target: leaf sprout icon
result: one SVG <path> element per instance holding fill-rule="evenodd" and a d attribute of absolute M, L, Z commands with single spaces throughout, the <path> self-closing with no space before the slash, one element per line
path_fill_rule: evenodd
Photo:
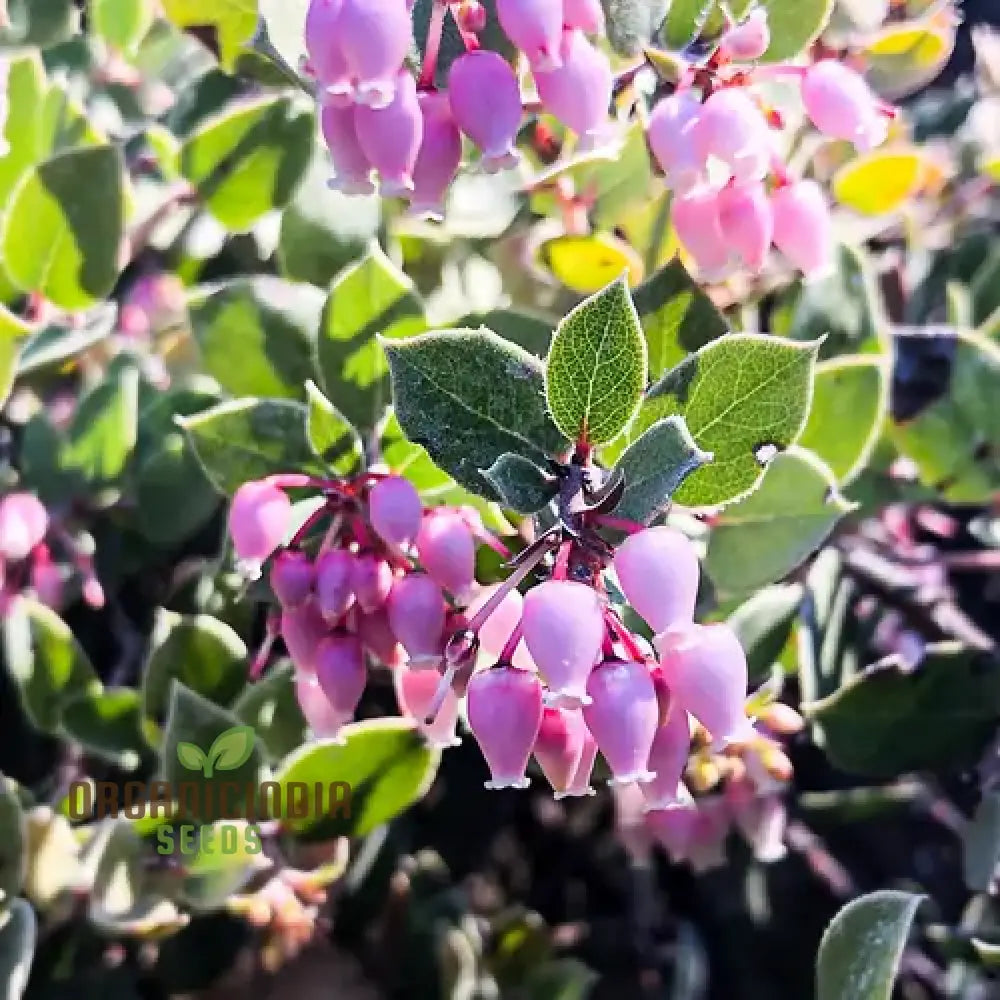
<path fill-rule="evenodd" d="M 200 770 L 205 778 L 211 778 L 216 770 L 229 771 L 237 769 L 248 760 L 253 751 L 255 736 L 254 728 L 247 725 L 239 725 L 225 730 L 215 739 L 207 753 L 193 743 L 182 741 L 177 744 L 178 759 L 184 767 L 190 770 Z"/>

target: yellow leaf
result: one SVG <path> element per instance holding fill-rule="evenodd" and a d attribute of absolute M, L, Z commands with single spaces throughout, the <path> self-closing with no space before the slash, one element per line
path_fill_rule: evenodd
<path fill-rule="evenodd" d="M 539 247 L 539 260 L 562 284 L 581 295 L 590 295 L 609 285 L 627 268 L 630 287 L 635 287 L 643 278 L 643 266 L 640 256 L 627 243 L 609 234 L 594 234 L 583 236 L 565 235 L 548 240 Z"/>
<path fill-rule="evenodd" d="M 1000 154 L 990 154 L 982 157 L 979 162 L 978 167 L 979 171 L 1000 185 Z"/>
<path fill-rule="evenodd" d="M 899 208 L 920 189 L 925 176 L 925 159 L 916 150 L 879 150 L 862 156 L 841 168 L 833 179 L 833 191 L 838 201 L 862 214 L 876 216 L 891 213 Z"/>
<path fill-rule="evenodd" d="M 867 75 L 870 83 L 884 97 L 894 99 L 908 95 L 930 82 L 938 75 L 954 49 L 957 23 L 954 12 L 946 8 L 925 21 L 891 25 L 881 31 L 871 40 L 863 51 L 867 66 Z"/>

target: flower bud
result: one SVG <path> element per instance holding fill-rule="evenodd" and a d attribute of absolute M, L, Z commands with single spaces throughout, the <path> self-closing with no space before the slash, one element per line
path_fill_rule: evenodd
<path fill-rule="evenodd" d="M 100 610 L 104 607 L 106 599 L 103 587 L 95 575 L 89 574 L 83 581 L 81 589 L 81 597 L 88 606 L 96 610 Z"/>
<path fill-rule="evenodd" d="M 766 175 L 770 166 L 771 142 L 768 126 L 758 106 L 742 88 L 730 87 L 715 92 L 704 102 L 694 133 L 700 156 L 706 161 L 712 156 L 728 167 L 736 181 L 762 180 Z"/>
<path fill-rule="evenodd" d="M 359 104 L 354 110 L 354 120 L 359 144 L 371 165 L 379 173 L 382 197 L 404 195 L 413 190 L 412 174 L 422 140 L 423 121 L 417 96 L 416 83 L 409 71 L 404 69 L 397 74 L 394 96 L 389 104 L 378 108 Z"/>
<path fill-rule="evenodd" d="M 304 552 L 296 550 L 285 550 L 277 556 L 271 568 L 270 579 L 271 587 L 282 606 L 290 608 L 300 606 L 311 595 L 314 579 L 314 568 L 311 560 Z"/>
<path fill-rule="evenodd" d="M 652 152 L 664 173 L 667 185 L 678 195 L 686 195 L 703 183 L 707 178 L 705 161 L 695 140 L 695 132 L 702 106 L 700 101 L 689 91 L 681 91 L 663 98 L 653 108 L 648 122 L 647 137 Z"/>
<path fill-rule="evenodd" d="M 326 93 L 335 101 L 348 99 L 353 90 L 350 80 L 350 72 L 346 58 L 341 48 L 338 24 L 344 0 L 311 0 L 305 22 L 305 42 L 311 70 Z"/>
<path fill-rule="evenodd" d="M 599 0 L 563 0 L 563 27 L 569 29 L 578 29 L 588 34 L 595 35 L 605 34 L 605 16 Z"/>
<path fill-rule="evenodd" d="M 719 220 L 723 235 L 746 269 L 752 272 L 761 271 L 772 240 L 774 225 L 771 204 L 762 181 L 751 181 L 741 185 L 730 184 L 718 194 Z"/>
<path fill-rule="evenodd" d="M 267 480 L 247 482 L 235 492 L 229 514 L 229 529 L 237 556 L 241 561 L 258 566 L 266 560 L 283 541 L 291 523 L 292 511 L 291 501 L 283 491 Z"/>
<path fill-rule="evenodd" d="M 315 677 L 311 675 L 298 674 L 295 679 L 296 697 L 302 714 L 314 736 L 320 738 L 333 736 L 341 728 L 343 721 L 326 696 Z"/>
<path fill-rule="evenodd" d="M 685 710 L 675 704 L 669 714 L 666 721 L 657 728 L 649 754 L 648 767 L 657 776 L 651 781 L 641 786 L 649 810 L 662 809 L 676 801 L 677 790 L 688 759 L 691 741 L 689 716 Z"/>
<path fill-rule="evenodd" d="M 748 679 L 748 670 L 745 654 L 735 633 L 729 626 L 720 623 L 711 625 L 675 624 L 654 639 L 660 653 L 663 672 L 678 704 L 697 718 L 713 737 L 713 749 L 723 749 L 727 744 L 757 739 L 757 734 L 747 717 L 744 709 Z"/>
<path fill-rule="evenodd" d="M 704 185 L 672 201 L 671 220 L 679 240 L 694 260 L 705 281 L 717 281 L 728 277 L 733 268 L 733 258 L 723 232 L 719 216 L 718 193 Z"/>
<path fill-rule="evenodd" d="M 328 628 L 316 605 L 315 600 L 310 598 L 299 607 L 283 609 L 280 621 L 280 632 L 289 655 L 298 671 L 314 675 L 316 667 L 315 659 L 316 649 L 328 632 Z"/>
<path fill-rule="evenodd" d="M 542 721 L 543 703 L 541 683 L 535 674 L 510 666 L 500 666 L 473 674 L 467 692 L 467 712 L 469 724 L 491 772 L 491 780 L 485 783 L 488 789 L 525 788 L 531 783 L 524 773 Z"/>
<path fill-rule="evenodd" d="M 517 48 L 524 52 L 532 70 L 549 70 L 558 68 L 561 63 L 560 46 L 563 27 L 563 4 L 558 0 L 497 0 L 497 15 L 504 32 Z"/>
<path fill-rule="evenodd" d="M 414 541 L 419 530 L 423 513 L 423 505 L 417 490 L 405 479 L 399 476 L 388 476 L 374 483 L 368 494 L 368 514 L 372 528 L 387 545 L 395 549 L 407 547 Z"/>
<path fill-rule="evenodd" d="M 348 195 L 368 195 L 374 193 L 375 187 L 370 178 L 371 166 L 359 142 L 355 124 L 355 110 L 352 104 L 342 108 L 328 103 L 322 107 L 320 118 L 322 132 L 333 163 L 334 175 L 329 182 L 329 186 Z"/>
<path fill-rule="evenodd" d="M 62 568 L 50 559 L 36 561 L 31 567 L 31 585 L 39 601 L 43 604 L 58 611 L 63 602 L 65 588 Z"/>
<path fill-rule="evenodd" d="M 693 618 L 699 579 L 699 565 L 694 545 L 680 532 L 667 526 L 656 526 L 636 533 L 627 538 L 616 551 L 613 564 L 621 589 L 629 603 L 656 633 L 673 624 L 690 622 Z"/>
<path fill-rule="evenodd" d="M 394 683 L 397 701 L 402 714 L 413 719 L 431 746 L 445 748 L 459 745 L 461 741 L 456 734 L 459 707 L 458 698 L 449 687 L 433 720 L 429 723 L 426 717 L 437 691 L 442 676 L 435 670 L 422 670 L 404 666 L 393 671 Z"/>
<path fill-rule="evenodd" d="M 520 621 L 523 609 L 523 597 L 516 588 L 511 588 L 479 628 L 478 635 L 482 654 L 489 657 L 492 662 L 496 660 Z M 483 587 L 468 607 L 466 614 L 469 620 L 473 619 L 479 611 L 494 595 L 503 584 L 496 584 L 488 587 Z"/>
<path fill-rule="evenodd" d="M 419 666 L 421 661 L 436 661 L 441 659 L 446 610 L 442 592 L 436 583 L 426 574 L 410 573 L 395 581 L 386 604 L 388 619 L 393 632 L 408 653 L 414 665 Z"/>
<path fill-rule="evenodd" d="M 592 702 L 583 708 L 584 719 L 613 775 L 610 783 L 625 784 L 650 781 L 655 777 L 647 765 L 658 722 L 659 710 L 655 691 L 648 667 L 642 663 L 608 660 L 596 667 L 588 679 L 587 690 Z"/>
<path fill-rule="evenodd" d="M 768 14 L 766 9 L 758 8 L 751 11 L 743 23 L 734 26 L 724 36 L 720 44 L 721 55 L 735 61 L 748 62 L 759 59 L 769 49 L 771 37 L 768 22 Z"/>
<path fill-rule="evenodd" d="M 449 186 L 456 174 L 462 159 L 462 145 L 461 134 L 452 116 L 449 98 L 445 93 L 423 92 L 418 97 L 423 117 L 423 138 L 413 173 L 414 188 L 410 201 L 413 212 L 439 220 L 444 218 L 444 198 Z"/>
<path fill-rule="evenodd" d="M 521 622 L 525 644 L 550 690 L 548 704 L 566 708 L 576 708 L 589 702 L 587 680 L 601 652 L 605 633 L 601 600 L 593 588 L 579 582 L 548 580 L 529 590 L 524 599 L 524 608 Z"/>
<path fill-rule="evenodd" d="M 44 505 L 32 494 L 24 492 L 9 493 L 0 500 L 0 557 L 16 562 L 26 558 L 36 546 L 42 542 L 48 530 L 48 514 Z"/>
<path fill-rule="evenodd" d="M 355 600 L 355 595 L 353 587 L 355 576 L 355 557 L 350 551 L 342 549 L 330 549 L 321 553 L 316 562 L 315 571 L 315 583 L 316 603 L 323 617 L 332 625 L 349 611 Z"/>
<path fill-rule="evenodd" d="M 567 792 L 578 769 L 585 746 L 588 731 L 580 710 L 568 710 L 559 708 L 545 707 L 533 753 L 546 778 L 556 794 L 557 799 L 562 798 Z"/>
<path fill-rule="evenodd" d="M 491 172 L 514 166 L 519 162 L 519 155 L 513 147 L 522 119 L 522 104 L 518 80 L 511 66 L 497 53 L 487 50 L 476 50 L 459 57 L 450 67 L 448 93 L 455 124 L 481 149 L 483 170 Z"/>
<path fill-rule="evenodd" d="M 561 65 L 553 70 L 534 70 L 534 77 L 539 96 L 546 110 L 578 135 L 580 149 L 593 148 L 607 128 L 608 111 L 612 95 L 612 74 L 608 57 L 589 42 L 581 30 L 569 30 L 564 35 L 561 50 Z"/>
<path fill-rule="evenodd" d="M 339 633 L 328 636 L 321 641 L 316 651 L 316 679 L 327 698 L 336 716 L 343 725 L 352 719 L 364 690 L 367 678 L 365 663 L 361 642 L 356 635 Z"/>
<path fill-rule="evenodd" d="M 773 236 L 775 244 L 792 264 L 808 277 L 818 278 L 829 272 L 833 265 L 834 243 L 832 221 L 829 207 L 820 186 L 814 180 L 803 180 L 779 188 L 773 192 L 771 201 L 774 227 Z"/>
<path fill-rule="evenodd" d="M 788 736 L 801 732 L 805 726 L 805 721 L 799 712 L 788 705 L 781 702 L 774 702 L 760 709 L 757 720 L 772 733 L 777 735 Z"/>
<path fill-rule="evenodd" d="M 423 567 L 434 582 L 461 601 L 467 597 L 474 582 L 475 564 L 475 543 L 471 530 L 460 514 L 445 507 L 432 512 L 424 518 L 417 536 L 416 545 L 418 557 Z"/>
<path fill-rule="evenodd" d="M 357 603 L 363 612 L 370 613 L 384 605 L 393 586 L 393 576 L 391 567 L 385 560 L 371 553 L 361 553 L 352 560 L 350 584 Z"/>
<path fill-rule="evenodd" d="M 356 81 L 355 99 L 361 104 L 374 108 L 384 108 L 394 101 L 397 89 L 404 80 L 400 69 L 409 50 L 412 39 L 411 20 L 404 0 L 342 0 L 342 8 L 337 23 L 337 32 L 340 48 L 346 59 L 352 76 Z M 414 80 L 407 71 L 404 75 Z M 389 129 L 396 127 L 385 123 Z"/>
<path fill-rule="evenodd" d="M 478 0 L 462 0 L 457 7 L 452 9 L 456 20 L 461 30 L 466 33 L 477 34 L 485 29 L 488 21 L 488 15 L 485 6 Z"/>
<path fill-rule="evenodd" d="M 757 798 L 736 817 L 737 825 L 749 844 L 757 861 L 765 864 L 780 861 L 788 854 L 784 841 L 787 824 L 787 811 L 783 802 L 778 796 L 764 796 Z"/>
<path fill-rule="evenodd" d="M 874 94 L 861 76 L 837 59 L 824 59 L 808 67 L 802 81 L 802 97 L 808 115 L 817 128 L 827 136 L 852 142 L 859 151 L 869 151 L 884 142 L 888 133 L 888 118 L 883 112 Z"/>
<path fill-rule="evenodd" d="M 361 615 L 358 622 L 358 634 L 364 646 L 375 660 L 390 668 L 398 668 L 405 664 L 406 660 L 405 652 L 397 640 L 389 622 L 386 610 L 382 607 L 370 613 Z"/>

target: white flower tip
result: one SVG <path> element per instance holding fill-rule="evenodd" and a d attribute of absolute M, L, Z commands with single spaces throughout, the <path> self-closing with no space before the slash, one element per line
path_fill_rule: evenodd
<path fill-rule="evenodd" d="M 615 775 L 608 780 L 609 786 L 625 786 L 635 784 L 645 784 L 653 781 L 656 777 L 655 772 L 643 769 L 621 775 Z"/>
<path fill-rule="evenodd" d="M 387 179 L 383 177 L 380 182 L 380 194 L 384 197 L 405 197 L 414 190 L 414 184 L 412 178 L 408 176 L 403 177 Z"/>
<path fill-rule="evenodd" d="M 571 788 L 561 791 L 557 791 L 554 796 L 556 802 L 565 798 L 584 797 L 596 796 L 596 791 L 592 786 L 588 785 L 583 788 Z"/>
<path fill-rule="evenodd" d="M 516 150 L 508 149 L 497 153 L 484 153 L 480 162 L 482 170 L 488 174 L 494 174 L 506 170 L 515 168 L 521 163 L 521 156 Z"/>
<path fill-rule="evenodd" d="M 354 92 L 354 99 L 358 104 L 365 105 L 375 110 L 382 110 L 391 103 L 395 95 L 395 80 L 371 80 L 359 83 Z"/>
<path fill-rule="evenodd" d="M 530 779 L 526 776 L 515 777 L 492 779 L 484 783 L 484 787 L 489 790 L 515 789 L 522 790 L 530 787 Z"/>

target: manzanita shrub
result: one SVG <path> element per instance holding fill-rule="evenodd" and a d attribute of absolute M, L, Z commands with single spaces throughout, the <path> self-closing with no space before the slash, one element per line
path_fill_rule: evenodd
<path fill-rule="evenodd" d="M 319 996 L 425 998 L 671 997 L 680 1000 L 987 998 L 1000 990 L 1000 676 L 997 575 L 1000 564 L 1000 244 L 998 237 L 1000 50 L 989 3 L 911 0 L 0 0 L 0 981 L 4 998 Z"/>

